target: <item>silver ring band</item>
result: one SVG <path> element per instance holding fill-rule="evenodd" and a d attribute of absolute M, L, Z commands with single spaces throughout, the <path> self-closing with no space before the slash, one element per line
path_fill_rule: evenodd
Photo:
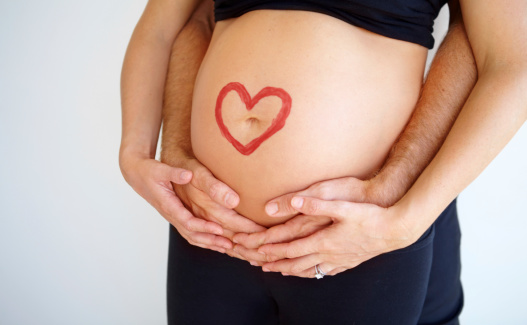
<path fill-rule="evenodd" d="M 327 274 L 324 272 L 320 269 L 318 264 L 316 265 L 315 266 L 315 276 L 317 279 L 321 279 Z"/>

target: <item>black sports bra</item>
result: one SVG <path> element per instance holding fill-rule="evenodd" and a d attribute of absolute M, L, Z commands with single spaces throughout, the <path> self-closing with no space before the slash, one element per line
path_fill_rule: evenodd
<path fill-rule="evenodd" d="M 250 11 L 262 9 L 302 10 L 318 12 L 329 15 L 354 25 L 384 36 L 419 44 L 428 48 L 432 48 L 434 44 L 434 39 L 432 35 L 434 20 L 447 0 L 335 0 L 296 0 L 290 1 L 270 0 L 215 0 L 215 20 L 219 21 L 240 16 Z"/>

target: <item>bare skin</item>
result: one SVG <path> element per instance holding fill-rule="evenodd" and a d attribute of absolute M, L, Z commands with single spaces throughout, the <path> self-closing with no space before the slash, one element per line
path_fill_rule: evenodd
<path fill-rule="evenodd" d="M 527 110 L 525 104 L 526 66 L 520 54 L 525 52 L 527 42 L 519 36 L 527 33 L 512 33 L 513 26 L 525 28 L 518 19 L 526 14 L 524 4 L 512 1 L 510 5 L 500 6 L 486 2 L 475 4 L 467 1 L 462 3 L 470 41 L 475 51 L 479 81 L 441 149 L 409 192 L 392 207 L 387 209 L 365 204 L 355 204 L 344 201 L 318 201 L 304 198 L 303 205 L 295 210 L 310 215 L 330 215 L 336 220 L 345 220 L 313 234 L 302 241 L 294 241 L 289 244 L 267 245 L 259 248 L 270 258 L 290 258 L 286 260 L 266 265 L 268 270 L 303 276 L 314 276 L 313 263 L 320 264 L 321 268 L 334 274 L 360 263 L 360 255 L 367 257 L 412 241 L 430 225 L 439 213 L 490 161 L 508 141 L 525 120 Z M 126 91 L 129 85 L 139 84 L 140 78 L 128 71 L 143 71 L 141 65 L 136 64 L 135 55 L 127 55 L 123 69 L 124 90 L 123 95 L 123 142 L 121 148 L 121 167 L 126 178 L 139 193 L 151 200 L 172 202 L 156 207 L 189 241 L 202 247 L 230 246 L 231 242 L 219 235 L 223 232 L 218 224 L 193 217 L 180 203 L 173 193 L 164 197 L 140 189 L 148 182 L 157 184 L 170 178 L 159 177 L 152 182 L 152 168 L 140 167 L 154 164 L 152 160 L 159 127 L 160 115 L 153 114 L 150 108 L 147 121 L 134 118 L 141 109 L 145 110 L 148 105 L 135 105 L 133 109 L 129 109 L 133 92 Z M 397 231 L 391 234 L 388 226 L 383 229 L 384 248 L 377 242 L 368 246 L 368 228 L 357 235 L 364 235 L 363 247 L 370 248 L 369 252 L 350 252 L 338 245 L 319 245 L 323 241 L 331 244 L 331 238 L 339 238 L 339 234 L 349 234 L 344 227 L 351 227 L 359 221 L 351 217 L 350 213 L 357 216 L 380 216 L 370 220 L 386 220 L 406 227 L 391 227 Z M 160 111 L 159 96 L 162 78 L 143 81 L 144 93 L 156 95 L 146 96 L 137 95 L 143 103 L 155 103 L 156 112 Z M 168 62 L 168 55 L 155 54 L 171 47 L 173 37 L 161 38 L 155 51 L 142 54 L 159 59 L 145 62 Z M 170 19 L 144 19 L 153 26 L 172 23 L 172 30 L 159 35 L 177 35 L 187 19 L 177 19 L 177 25 Z M 214 185 L 213 197 L 222 204 L 233 207 L 223 202 L 227 193 L 234 194 L 222 185 Z M 134 34 L 131 49 L 140 49 L 141 32 Z M 163 69 L 155 69 L 153 64 L 143 69 L 164 77 Z M 192 11 L 192 7 L 176 8 L 183 17 Z M 349 255 L 350 259 L 341 258 L 341 265 L 335 257 L 335 252 Z M 400 137 L 399 148 L 412 148 L 412 143 L 401 146 L 404 136 Z M 167 12 L 166 8 L 157 12 L 154 3 L 151 10 L 157 13 Z M 183 171 L 179 169 L 172 169 L 175 175 L 181 175 Z M 497 29 L 504 37 L 492 37 Z M 485 16 L 491 13 L 498 13 L 498 18 Z M 460 109 L 437 105 L 445 110 Z M 510 13 L 502 14 L 506 8 L 512 8 Z M 498 26 L 490 26 L 489 22 L 498 22 Z M 202 193 L 208 193 L 209 189 L 205 186 Z M 461 65 L 461 71 L 468 65 Z M 452 82 L 450 76 L 445 82 Z M 396 238 L 389 244 L 389 238 Z M 456 90 L 461 87 L 456 83 Z"/>
<path fill-rule="evenodd" d="M 341 179 L 315 184 L 301 194 L 327 199 L 344 199 L 356 202 L 366 202 L 388 207 L 399 200 L 431 159 L 440 146 L 476 80 L 475 64 L 458 8 L 454 2 L 451 6 L 452 13 L 449 32 L 442 45 L 433 63 L 412 119 L 394 147 L 382 170 L 374 178 L 364 181 L 353 178 Z M 174 44 L 165 93 L 164 119 L 162 160 L 173 166 L 188 167 L 183 162 L 188 161 L 204 170 L 203 166 L 194 159 L 190 143 L 188 128 L 190 117 L 192 83 L 211 36 L 210 27 L 211 12 L 203 11 L 201 19 L 192 19 L 184 29 L 193 29 L 194 38 L 202 41 L 198 47 L 182 33 Z M 235 250 L 251 263 L 261 265 L 263 258 L 255 249 L 265 243 L 284 242 L 308 235 L 330 224 L 330 220 L 303 216 L 299 216 L 282 225 L 272 227 L 268 231 L 258 232 L 251 236 L 240 234 L 235 238 L 247 246 L 236 245 Z M 207 187 L 206 182 L 220 189 L 214 192 L 219 201 L 211 207 L 211 199 L 203 195 L 197 196 L 196 185 L 175 186 L 177 193 L 196 216 L 211 220 L 219 221 L 214 215 L 224 215 L 232 206 L 223 201 L 226 196 L 237 199 L 237 195 L 224 184 L 214 178 L 206 171 L 204 177 L 194 176 L 195 180 L 206 179 L 201 188 L 201 193 L 210 193 L 211 186 Z M 275 214 L 281 216 L 298 212 L 288 204 L 294 193 L 274 200 L 270 204 L 277 202 L 280 210 Z M 176 76 L 186 80 L 187 85 L 181 88 L 181 81 Z M 232 222 L 222 223 L 232 227 L 237 224 Z M 235 255 L 234 251 L 227 249 L 229 255 Z M 231 236 L 232 229 L 225 230 Z"/>
<path fill-rule="evenodd" d="M 460 0 L 468 36 L 474 52 L 478 74 L 478 80 L 441 148 L 405 196 L 394 205 L 388 208 L 345 201 L 328 201 L 305 197 L 294 197 L 291 202 L 297 211 L 310 215 L 331 216 L 334 221 L 332 225 L 308 237 L 287 243 L 266 245 L 259 248 L 260 252 L 278 258 L 277 262 L 265 264 L 264 270 L 287 273 L 291 271 L 306 277 L 313 277 L 315 264 L 328 273 L 335 274 L 355 266 L 365 260 L 398 247 L 405 247 L 404 242 L 412 242 L 432 224 L 440 213 L 459 193 L 475 179 L 510 140 L 527 119 L 527 64 L 522 55 L 527 49 L 527 25 L 524 18 L 527 13 L 527 3 L 520 1 L 497 2 Z"/>
<path fill-rule="evenodd" d="M 438 151 L 466 100 L 477 79 L 476 67 L 458 6 L 454 2 L 450 7 L 451 14 L 449 30 L 434 59 L 412 118 L 394 146 L 385 164 L 375 177 L 364 181 L 353 178 L 343 178 L 315 184 L 303 191 L 287 194 L 269 202 L 268 209 L 271 215 L 281 216 L 299 212 L 291 204 L 291 199 L 295 196 L 307 196 L 327 200 L 339 200 L 362 203 L 371 203 L 385 208 L 393 205 L 399 201 Z M 242 245 L 236 245 L 235 250 L 246 256 L 257 257 L 251 249 L 255 249 L 267 243 L 289 242 L 296 238 L 304 237 L 331 224 L 330 218 L 322 219 L 318 216 L 300 216 L 282 225 L 276 226 L 264 232 L 260 232 L 249 235 L 239 234 L 234 239 Z"/>

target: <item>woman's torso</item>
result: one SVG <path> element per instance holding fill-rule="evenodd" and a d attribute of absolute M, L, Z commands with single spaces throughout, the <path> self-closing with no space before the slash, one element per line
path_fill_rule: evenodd
<path fill-rule="evenodd" d="M 265 214 L 264 205 L 268 200 L 286 193 L 300 190 L 318 181 L 346 176 L 367 178 L 383 164 L 389 150 L 411 115 L 420 91 L 427 52 L 424 46 L 381 36 L 320 13 L 291 10 L 255 10 L 236 18 L 217 22 L 208 52 L 201 66 L 194 89 L 191 129 L 192 148 L 197 158 L 212 171 L 214 175 L 235 190 L 240 196 L 239 213 L 265 226 L 284 222 L 287 218 L 271 218 Z M 243 146 L 264 133 L 281 110 L 282 102 L 277 96 L 264 97 L 249 111 L 236 91 L 229 91 L 216 110 L 218 96 L 223 87 L 233 82 L 241 83 L 252 97 L 266 87 L 280 88 L 291 97 L 290 112 L 283 127 L 264 141 L 251 154 L 239 152 L 226 137 L 227 132 Z M 222 117 L 224 126 L 223 135 L 215 115 L 216 111 Z"/>

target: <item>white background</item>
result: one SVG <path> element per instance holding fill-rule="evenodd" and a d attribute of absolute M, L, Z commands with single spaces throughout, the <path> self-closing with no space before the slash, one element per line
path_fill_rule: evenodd
<path fill-rule="evenodd" d="M 168 224 L 123 181 L 118 166 L 118 149 L 120 137 L 120 110 L 119 83 L 122 61 L 130 36 L 147 0 L 38 1 L 0 1 L 0 324 L 162 324 L 166 323 L 165 288 Z M 527 130 L 524 126 L 502 153 L 472 185 L 460 195 L 459 206 L 463 235 L 463 280 L 466 296 L 466 305 L 462 317 L 463 324 L 527 324 L 526 297 L 527 241 L 524 237 L 526 225 L 527 176 L 526 167 Z M 436 24 L 436 38 L 441 39 L 446 29 L 447 9 Z"/>

